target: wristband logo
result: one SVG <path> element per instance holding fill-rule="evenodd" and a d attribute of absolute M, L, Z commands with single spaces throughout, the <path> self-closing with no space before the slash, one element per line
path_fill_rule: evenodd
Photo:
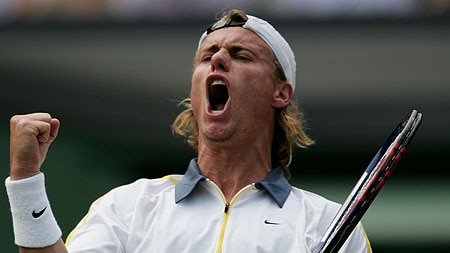
<path fill-rule="evenodd" d="M 38 212 L 37 212 L 34 210 L 33 209 L 32 216 L 34 218 L 38 218 L 43 215 L 46 210 L 47 207 L 45 207 L 45 208 Z"/>

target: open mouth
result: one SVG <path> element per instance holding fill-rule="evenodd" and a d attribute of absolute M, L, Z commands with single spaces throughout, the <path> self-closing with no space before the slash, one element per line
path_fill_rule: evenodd
<path fill-rule="evenodd" d="M 217 114 L 223 111 L 228 100 L 229 96 L 228 89 L 226 85 L 223 81 L 219 80 L 216 80 L 209 86 L 208 95 L 211 111 L 213 113 Z"/>

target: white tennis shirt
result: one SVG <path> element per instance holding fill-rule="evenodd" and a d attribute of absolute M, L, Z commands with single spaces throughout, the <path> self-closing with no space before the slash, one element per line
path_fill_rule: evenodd
<path fill-rule="evenodd" d="M 267 252 L 274 253 L 295 252 L 304 253 L 311 252 L 338 210 L 339 205 L 322 197 L 291 186 L 283 175 L 282 168 L 275 168 L 263 181 L 245 186 L 228 204 L 219 188 L 210 180 L 201 175 L 194 158 L 185 175 L 172 175 L 157 179 L 141 179 L 133 183 L 116 188 L 94 202 L 87 214 L 67 238 L 66 244 L 70 253 L 116 252 L 141 253 L 145 252 L 170 253 L 214 253 Z M 371 252 L 370 245 L 362 226 L 358 225 L 340 252 L 359 253 Z"/>

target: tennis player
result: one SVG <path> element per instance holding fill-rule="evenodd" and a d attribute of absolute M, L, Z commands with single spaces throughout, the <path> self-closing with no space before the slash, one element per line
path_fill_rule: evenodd
<path fill-rule="evenodd" d="M 57 135 L 60 123 L 48 113 L 18 115 L 11 117 L 10 176 L 5 180 L 12 212 L 15 240 L 21 252 L 134 252 L 206 252 L 312 252 L 340 206 L 318 195 L 291 186 L 288 181 L 290 174 L 288 169 L 293 145 L 306 147 L 314 143 L 304 132 L 302 115 L 292 98 L 296 84 L 296 64 L 293 52 L 283 37 L 267 22 L 238 10 L 231 10 L 201 35 L 194 61 L 190 99 L 183 100 L 186 108 L 176 119 L 173 125 L 174 132 L 186 136 L 188 143 L 197 151 L 198 157 L 191 160 L 184 175 L 171 175 L 157 179 L 143 179 L 114 189 L 93 203 L 89 211 L 64 242 L 45 192 L 44 175 L 40 170 L 50 145 Z M 339 252 L 360 253 L 372 252 L 361 224 L 359 224 Z"/>

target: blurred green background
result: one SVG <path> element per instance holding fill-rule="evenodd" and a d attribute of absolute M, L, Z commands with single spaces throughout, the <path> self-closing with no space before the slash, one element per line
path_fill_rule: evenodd
<path fill-rule="evenodd" d="M 22 7 L 7 8 L 6 0 L 0 8 L 0 158 L 3 178 L 8 177 L 9 119 L 14 114 L 45 111 L 60 119 L 62 124 L 59 136 L 51 148 L 43 168 L 46 174 L 47 190 L 55 214 L 66 236 L 86 212 L 91 202 L 114 187 L 131 182 L 141 177 L 158 177 L 173 173 L 183 173 L 190 159 L 195 156 L 181 138 L 172 136 L 170 125 L 181 109 L 176 103 L 189 94 L 191 65 L 199 36 L 218 11 L 224 7 L 222 3 L 211 4 L 177 1 L 148 3 L 143 6 L 131 1 L 126 8 L 117 1 L 60 1 L 36 4 L 21 0 Z M 424 121 L 415 139 L 399 166 L 364 217 L 364 223 L 375 252 L 447 252 L 450 245 L 450 176 L 446 159 L 450 150 L 450 20 L 446 0 L 440 5 L 424 1 L 394 1 L 383 6 L 347 6 L 319 11 L 300 6 L 289 8 L 288 1 L 266 1 L 256 9 L 250 2 L 241 5 L 250 13 L 268 18 L 288 40 L 296 54 L 298 65 L 296 98 L 308 119 L 308 131 L 318 143 L 307 150 L 296 150 L 291 168 L 294 185 L 323 195 L 341 203 L 391 130 L 412 108 L 424 112 Z M 4 190 L 0 196 L 1 208 L 0 215 L 2 252 L 18 252 L 14 244 L 8 201 Z"/>

